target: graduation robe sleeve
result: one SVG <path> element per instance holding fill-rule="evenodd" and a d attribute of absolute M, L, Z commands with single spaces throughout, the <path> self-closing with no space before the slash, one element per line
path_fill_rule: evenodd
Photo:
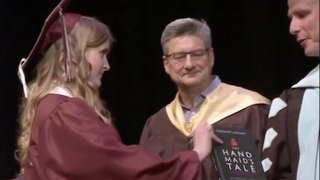
<path fill-rule="evenodd" d="M 298 164 L 299 159 L 299 155 L 298 134 L 297 134 L 299 114 L 301 106 L 304 89 L 295 89 L 293 90 L 285 90 L 277 99 L 284 104 L 283 106 L 279 106 L 279 101 L 273 101 L 270 113 L 281 107 L 282 108 L 276 115 L 269 118 L 267 124 L 268 130 L 266 133 L 264 145 L 263 155 L 263 159 L 262 163 L 267 175 L 268 179 L 281 180 L 287 180 L 296 179 L 296 175 Z"/>
<path fill-rule="evenodd" d="M 188 151 L 182 152 L 171 159 L 165 161 L 156 155 L 149 152 L 135 145 L 127 146 L 121 143 L 120 137 L 112 126 L 103 122 L 94 111 L 94 110 L 83 101 L 76 98 L 70 98 L 58 95 L 48 95 L 39 103 L 32 129 L 31 139 L 29 153 L 29 165 L 24 168 L 24 176 L 25 180 L 35 180 L 39 179 L 44 180 L 104 180 L 108 179 L 113 180 L 133 180 L 138 179 L 147 180 L 170 180 L 184 180 L 199 179 L 200 162 L 196 153 L 192 151 Z"/>
<path fill-rule="evenodd" d="M 140 145 L 158 154 L 162 157 L 166 159 L 172 158 L 177 153 L 192 149 L 192 143 L 191 139 L 185 136 L 177 130 L 170 121 L 165 109 L 164 107 L 155 114 L 149 118 L 145 124 L 140 140 Z M 261 104 L 250 106 L 232 115 L 227 117 L 213 125 L 213 127 L 219 126 L 224 127 L 235 128 L 240 129 L 245 128 L 251 130 L 251 131 L 255 138 L 257 147 L 262 157 L 262 146 L 264 138 L 265 130 L 265 121 L 268 115 L 269 105 Z M 211 159 L 208 155 L 202 162 L 202 180 L 218 180 L 219 178 L 218 173 Z"/>

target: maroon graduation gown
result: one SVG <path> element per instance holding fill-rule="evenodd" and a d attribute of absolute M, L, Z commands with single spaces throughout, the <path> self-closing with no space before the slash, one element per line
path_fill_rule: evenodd
<path fill-rule="evenodd" d="M 35 118 L 33 123 L 31 137 L 29 153 L 28 165 L 24 167 L 24 180 L 133 180 L 137 179 L 142 180 L 186 180 L 199 179 L 200 164 L 197 154 L 193 151 L 185 151 L 170 159 L 165 161 L 158 156 L 147 151 L 135 145 L 129 146 L 122 144 L 119 136 L 115 129 L 110 125 L 103 122 L 91 107 L 90 107 L 82 100 L 78 98 L 71 98 L 60 95 L 49 94 L 41 100 L 37 108 Z"/>

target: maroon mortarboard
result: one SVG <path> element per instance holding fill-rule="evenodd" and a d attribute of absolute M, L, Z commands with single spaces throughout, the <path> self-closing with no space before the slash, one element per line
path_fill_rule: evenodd
<path fill-rule="evenodd" d="M 46 19 L 39 36 L 35 44 L 32 49 L 27 58 L 23 58 L 20 62 L 18 71 L 18 75 L 22 84 L 25 97 L 27 97 L 28 93 L 25 77 L 23 70 L 29 62 L 33 60 L 38 55 L 43 55 L 54 42 L 61 38 L 63 39 L 64 50 L 65 69 L 66 81 L 70 81 L 73 77 L 71 71 L 71 62 L 69 48 L 67 40 L 67 33 L 71 31 L 78 20 L 81 16 L 80 14 L 72 13 L 65 13 L 65 11 L 70 4 L 70 0 L 62 0 L 53 10 Z"/>

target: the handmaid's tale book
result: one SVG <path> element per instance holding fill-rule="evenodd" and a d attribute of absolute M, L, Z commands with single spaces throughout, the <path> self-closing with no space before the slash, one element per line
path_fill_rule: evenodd
<path fill-rule="evenodd" d="M 215 146 L 212 150 L 211 156 L 217 169 L 218 169 L 221 180 L 266 180 L 266 177 L 262 168 L 261 161 L 256 145 L 255 140 L 251 133 L 245 129 L 237 129 L 223 128 L 219 127 L 221 128 L 215 129 L 215 133 L 218 137 L 224 141 L 224 144 Z"/>

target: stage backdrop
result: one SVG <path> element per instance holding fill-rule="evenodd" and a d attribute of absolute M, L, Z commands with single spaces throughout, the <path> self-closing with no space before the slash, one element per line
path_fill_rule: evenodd
<path fill-rule="evenodd" d="M 216 59 L 213 72 L 219 75 L 223 81 L 255 90 L 268 97 L 272 98 L 304 76 L 318 61 L 314 59 L 305 58 L 302 50 L 288 31 L 289 22 L 287 15 L 286 0 L 152 0 L 76 0 L 71 3 L 70 10 L 82 14 L 96 17 L 110 26 L 114 35 L 117 40 L 110 55 L 111 71 L 105 74 L 101 91 L 101 96 L 106 102 L 114 117 L 116 126 L 125 144 L 133 144 L 138 143 L 140 134 L 147 117 L 154 113 L 169 102 L 174 97 L 176 89 L 163 69 L 161 57 L 160 36 L 166 24 L 177 18 L 186 17 L 202 18 L 207 21 L 212 30 L 213 43 Z M 55 0 L 0 0 L 0 32 L 1 36 L 0 51 L 0 78 L 1 82 L 0 89 L 0 179 L 7 179 L 12 177 L 19 168 L 13 156 L 16 142 L 18 106 L 22 94 L 22 90 L 17 77 L 17 67 L 20 59 L 27 56 L 40 32 L 43 23 L 48 14 L 59 1 Z"/>

